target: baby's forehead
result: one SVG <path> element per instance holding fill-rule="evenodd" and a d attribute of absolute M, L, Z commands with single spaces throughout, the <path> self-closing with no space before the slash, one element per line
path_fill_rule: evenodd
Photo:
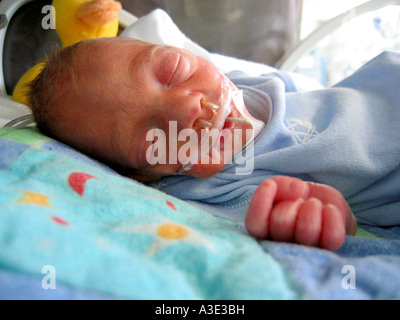
<path fill-rule="evenodd" d="M 137 40 L 125 38 L 101 38 L 97 39 L 86 40 L 79 43 L 74 50 L 72 59 L 64 69 L 66 72 L 59 73 L 59 77 L 64 79 L 62 86 L 58 88 L 63 92 L 67 91 L 69 96 L 78 101 L 86 100 L 91 101 L 107 101 L 108 96 L 115 96 L 107 90 L 112 86 L 114 94 L 118 91 L 119 87 L 123 85 L 128 71 L 127 64 L 131 61 L 133 56 L 147 50 L 152 45 Z"/>
<path fill-rule="evenodd" d="M 109 50 L 117 52 L 120 50 L 128 50 L 128 49 L 141 51 L 142 50 L 150 49 L 156 45 L 149 43 L 145 42 L 135 39 L 127 38 L 115 37 L 113 38 L 105 38 L 91 39 L 82 41 L 82 48 L 87 47 L 87 52 L 91 52 L 93 53 L 95 49 L 96 52 L 101 54 L 105 51 Z"/>
<path fill-rule="evenodd" d="M 147 52 L 156 46 L 156 45 L 144 42 L 134 39 L 115 37 L 117 38 L 107 38 L 93 39 L 82 41 L 76 49 L 74 56 L 74 65 L 78 70 L 85 69 L 90 65 L 92 69 L 91 73 L 96 74 L 95 70 L 101 71 L 104 68 L 119 64 L 128 60 L 132 60 L 134 57 Z"/>

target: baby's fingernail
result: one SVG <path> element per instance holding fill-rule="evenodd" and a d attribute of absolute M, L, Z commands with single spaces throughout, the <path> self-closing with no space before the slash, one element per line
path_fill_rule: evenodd
<path fill-rule="evenodd" d="M 289 192 L 296 194 L 303 199 L 306 199 L 308 196 L 308 191 L 309 189 L 307 184 L 300 180 L 298 180 L 296 179 L 291 182 L 289 186 Z"/>

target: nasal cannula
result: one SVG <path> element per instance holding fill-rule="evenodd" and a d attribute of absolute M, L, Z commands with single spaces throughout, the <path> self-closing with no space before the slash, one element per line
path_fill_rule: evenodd
<path fill-rule="evenodd" d="M 196 163 L 214 147 L 209 145 L 209 139 L 216 129 L 220 134 L 226 122 L 247 124 L 251 125 L 253 130 L 258 132 L 264 127 L 264 123 L 254 118 L 250 118 L 244 111 L 245 106 L 244 105 L 242 91 L 237 89 L 226 76 L 223 76 L 221 87 L 221 93 L 218 105 L 208 102 L 203 102 L 202 106 L 212 111 L 214 116 L 209 120 L 199 120 L 198 125 L 202 128 L 201 132 L 202 134 L 198 153 L 196 158 L 183 165 L 182 169 L 178 172 L 181 173 L 190 170 L 195 163 Z M 241 116 L 238 117 L 229 117 L 233 106 L 234 106 Z"/>

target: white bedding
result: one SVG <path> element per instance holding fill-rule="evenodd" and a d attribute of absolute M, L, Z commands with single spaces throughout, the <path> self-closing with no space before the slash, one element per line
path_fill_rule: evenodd
<path fill-rule="evenodd" d="M 24 105 L 13 101 L 11 99 L 9 96 L 1 96 L 0 94 L 0 128 L 10 121 L 21 116 L 27 115 L 31 113 L 27 106 Z"/>
<path fill-rule="evenodd" d="M 205 49 L 187 37 L 175 24 L 167 13 L 159 8 L 147 15 L 141 18 L 122 32 L 121 36 L 131 38 L 135 38 L 144 41 L 157 44 L 164 44 L 183 48 L 213 63 L 224 73 L 236 70 L 242 71 L 252 76 L 258 76 L 261 74 L 275 72 L 276 69 L 266 65 L 209 52 Z M 290 73 L 296 84 L 299 91 L 306 91 L 319 89 L 323 87 L 315 80 L 296 73 Z"/>

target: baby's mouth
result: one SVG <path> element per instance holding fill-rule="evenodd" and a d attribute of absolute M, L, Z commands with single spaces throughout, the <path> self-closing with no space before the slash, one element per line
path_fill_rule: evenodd
<path fill-rule="evenodd" d="M 237 119 L 240 119 L 240 115 L 234 104 L 231 105 L 231 110 L 227 117 L 224 124 L 223 129 L 231 129 L 235 128 L 235 124 L 238 123 Z"/>
<path fill-rule="evenodd" d="M 227 78 L 223 78 L 221 85 L 221 90 L 218 104 L 208 101 L 204 98 L 200 101 L 201 107 L 201 115 L 193 124 L 194 133 L 197 134 L 198 149 L 193 158 L 189 160 L 189 163 L 183 166 L 181 172 L 187 171 L 196 163 L 209 153 L 214 147 L 218 145 L 217 143 L 221 138 L 221 133 L 223 129 L 229 126 L 227 123 L 227 117 L 231 114 L 232 98 L 232 91 L 230 83 Z"/>

